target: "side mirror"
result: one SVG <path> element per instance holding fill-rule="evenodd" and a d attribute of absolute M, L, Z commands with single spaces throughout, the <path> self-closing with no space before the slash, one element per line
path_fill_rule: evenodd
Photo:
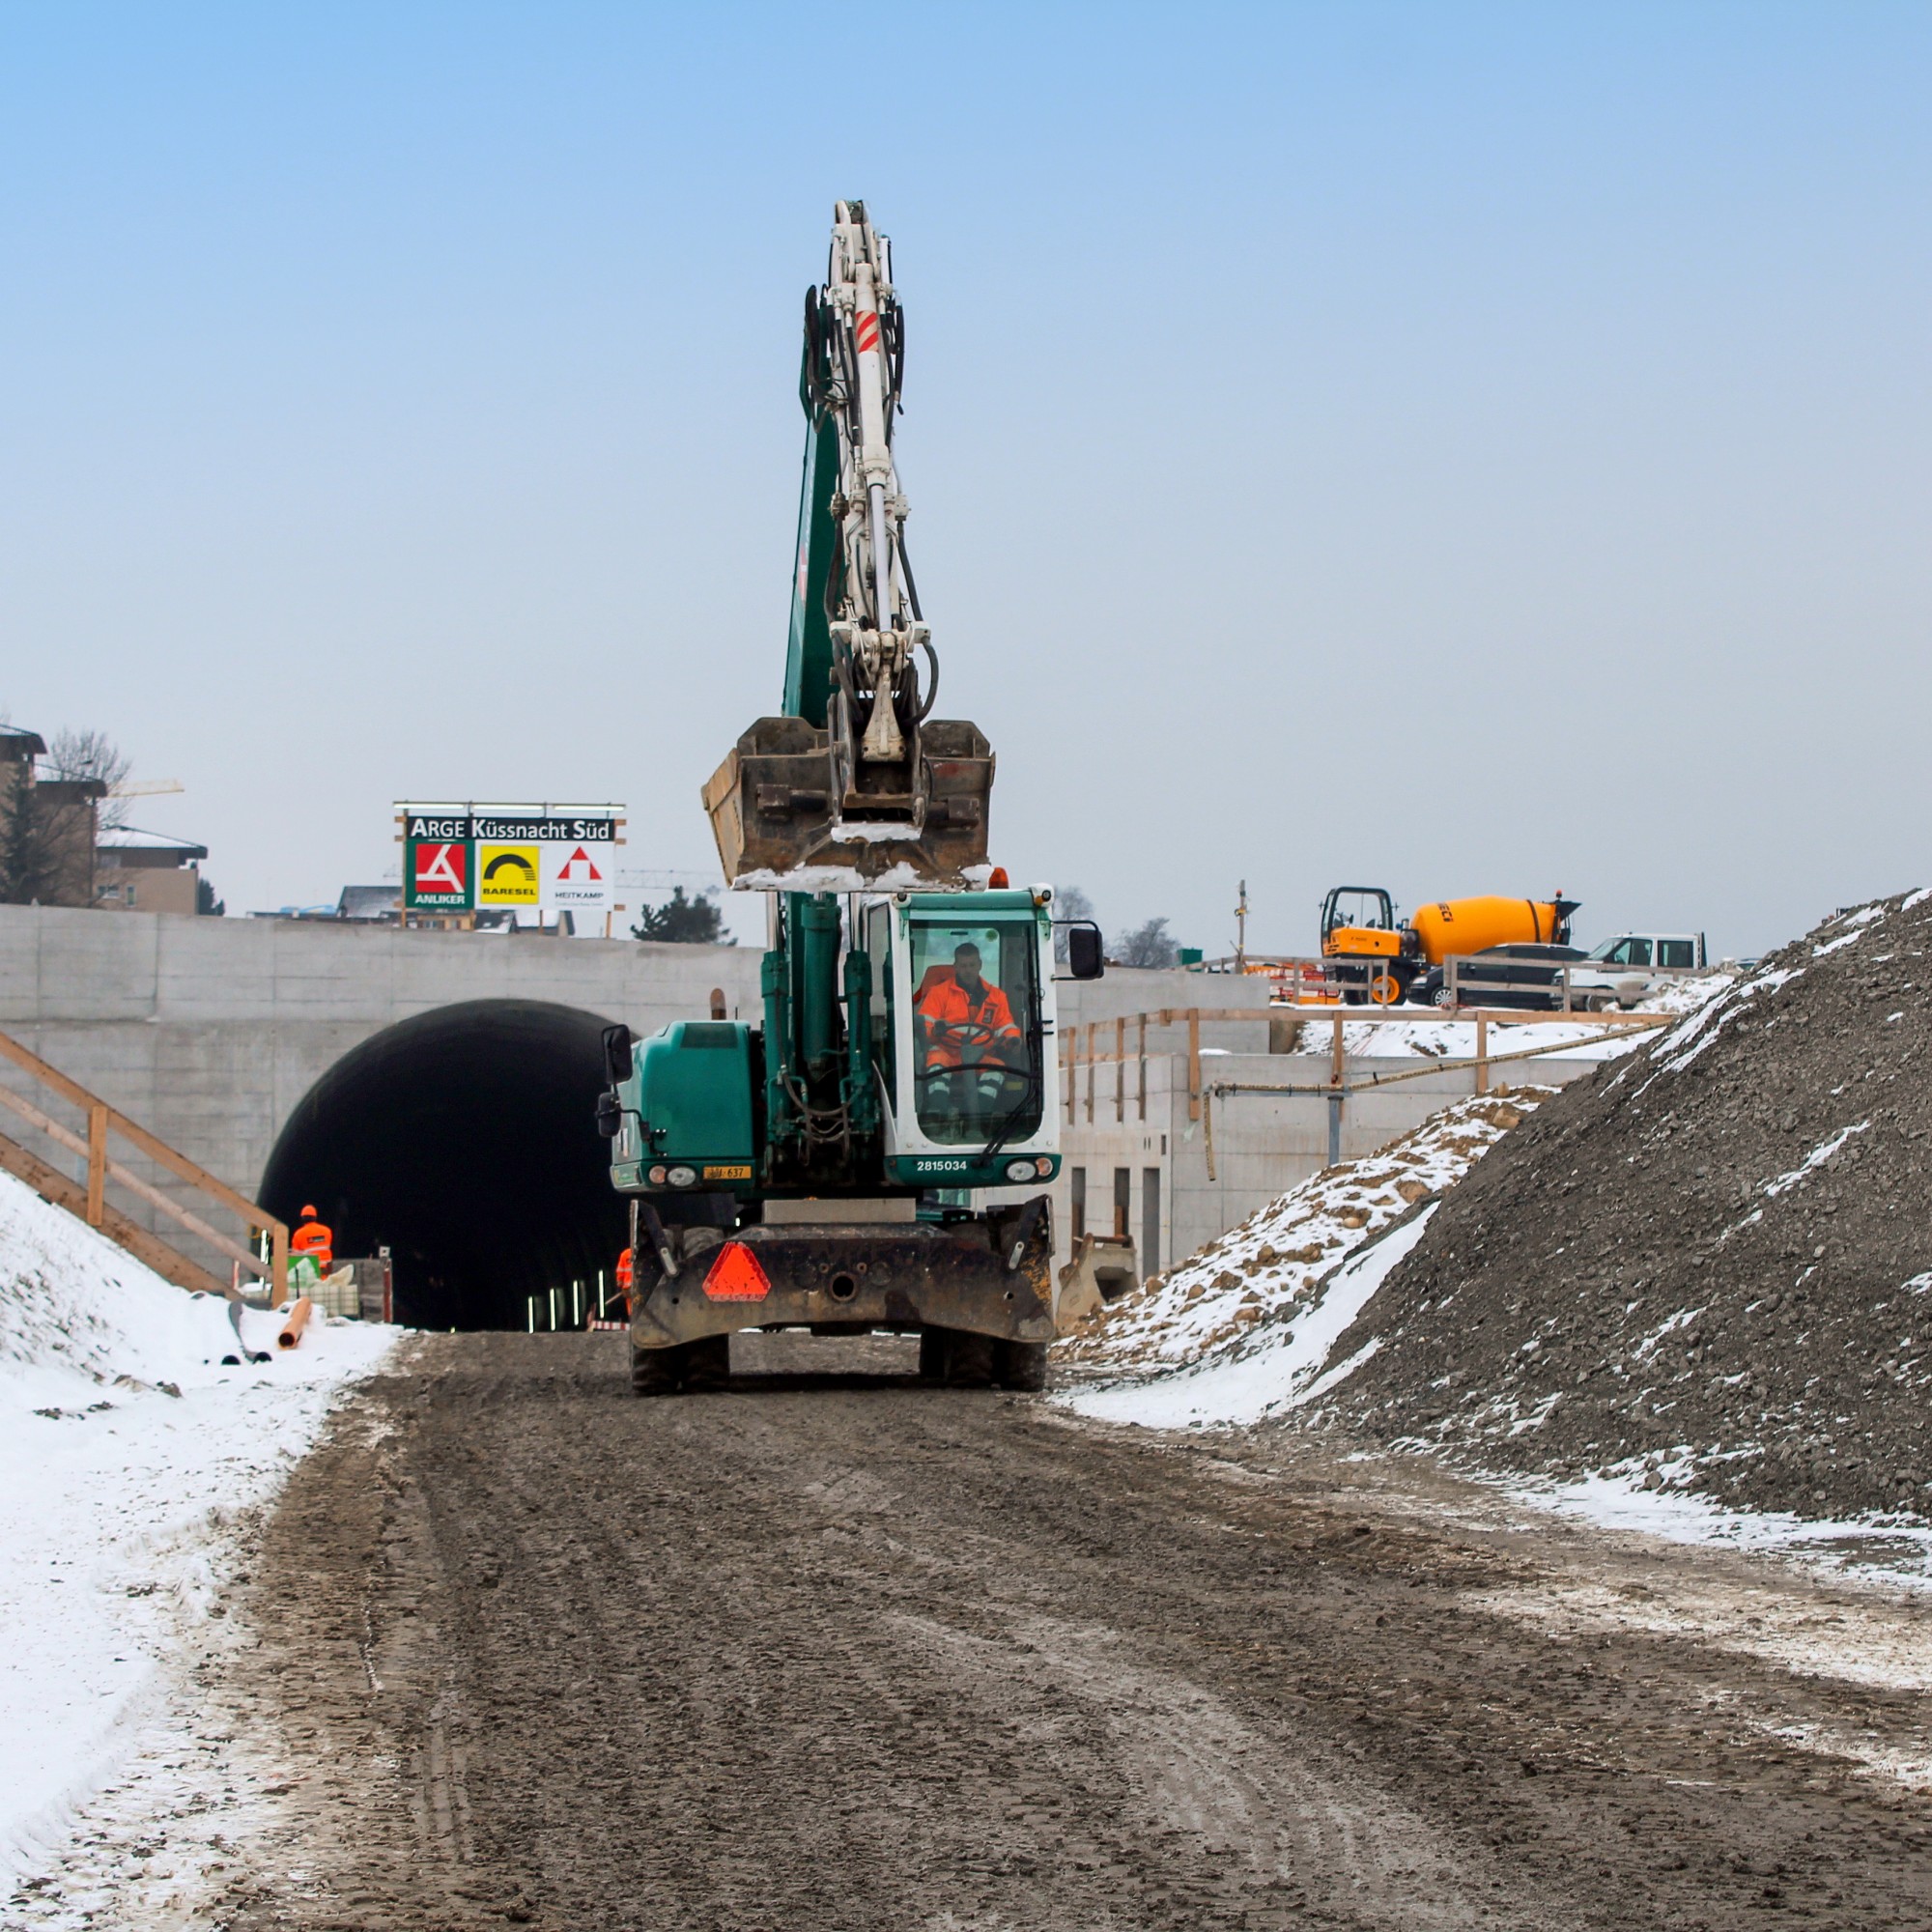
<path fill-rule="evenodd" d="M 607 1090 L 599 1094 L 595 1115 L 597 1131 L 604 1139 L 616 1139 L 622 1128 L 622 1109 L 617 1096 L 613 1092 Z"/>
<path fill-rule="evenodd" d="M 1102 938 L 1098 925 L 1091 922 L 1069 923 L 1067 929 L 1067 964 L 1070 978 L 1076 980 L 1092 980 L 1103 977 L 1105 966 Z"/>
<path fill-rule="evenodd" d="M 605 1028 L 602 1035 L 603 1056 L 607 1084 L 613 1087 L 630 1078 L 634 1069 L 631 1033 L 627 1026 L 618 1024 Z"/>

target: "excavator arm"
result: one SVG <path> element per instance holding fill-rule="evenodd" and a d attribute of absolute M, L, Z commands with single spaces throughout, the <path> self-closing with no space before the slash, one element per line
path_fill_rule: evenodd
<path fill-rule="evenodd" d="M 977 725 L 930 718 L 939 667 L 904 545 L 907 505 L 895 473 L 892 433 L 904 378 L 904 318 L 892 283 L 890 242 L 873 228 L 859 201 L 837 204 L 826 282 L 807 293 L 800 393 L 808 421 L 782 715 L 756 720 L 706 785 L 703 794 L 727 879 L 735 886 L 814 891 L 978 885 L 984 883 L 993 755 Z"/>

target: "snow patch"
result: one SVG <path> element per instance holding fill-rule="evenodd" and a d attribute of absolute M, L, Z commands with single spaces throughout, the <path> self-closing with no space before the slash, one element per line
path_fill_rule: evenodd
<path fill-rule="evenodd" d="M 0 1623 L 9 1634 L 0 1662 L 0 1877 L 15 1880 L 49 1856 L 86 1802 L 135 1749 L 144 1732 L 168 1719 L 178 1658 L 212 1609 L 244 1519 L 270 1499 L 310 1445 L 345 1385 L 376 1369 L 399 1331 L 316 1317 L 296 1350 L 276 1350 L 277 1316 L 244 1311 L 243 1339 L 267 1363 L 223 1367 L 237 1344 L 225 1298 L 185 1293 L 11 1177 L 0 1172 L 0 1463 L 14 1478 L 0 1488 Z"/>
<path fill-rule="evenodd" d="M 1255 1351 L 1155 1379 L 1071 1391 L 1057 1400 L 1075 1412 L 1099 1419 L 1165 1429 L 1243 1427 L 1321 1397 L 1373 1355 L 1379 1343 L 1374 1340 L 1331 1371 L 1321 1373 L 1335 1343 L 1353 1322 L 1399 1262 L 1413 1248 L 1436 1208 L 1433 1202 L 1403 1227 L 1355 1254 L 1327 1279 L 1320 1297 L 1293 1321 L 1281 1323 Z"/>

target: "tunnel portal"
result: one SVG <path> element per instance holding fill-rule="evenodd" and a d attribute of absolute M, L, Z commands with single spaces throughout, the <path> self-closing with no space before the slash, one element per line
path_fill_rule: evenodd
<path fill-rule="evenodd" d="M 333 1230 L 338 1257 L 373 1256 L 384 1244 L 392 1251 L 396 1320 L 423 1327 L 474 1329 L 526 1326 L 529 1298 L 593 1283 L 600 1268 L 610 1282 L 626 1237 L 627 1208 L 609 1181 L 609 1144 L 595 1132 L 594 1111 L 603 1077 L 600 1016 L 559 1005 L 519 1000 L 477 1000 L 442 1008 L 388 1027 L 345 1055 L 312 1088 L 284 1125 L 265 1171 L 260 1199 L 291 1227 L 311 1202 Z"/>

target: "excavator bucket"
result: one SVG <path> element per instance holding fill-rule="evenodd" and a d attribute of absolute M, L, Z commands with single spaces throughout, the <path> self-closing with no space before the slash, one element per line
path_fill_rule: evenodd
<path fill-rule="evenodd" d="M 853 789 L 840 781 L 831 733 L 799 717 L 760 718 L 745 732 L 702 790 L 727 883 L 745 889 L 825 891 L 962 888 L 983 884 L 988 868 L 988 811 L 995 761 L 987 739 L 970 721 L 929 720 L 920 725 L 910 790 Z M 905 785 L 904 767 L 895 767 L 891 781 Z M 862 786 L 874 775 L 862 764 Z"/>

